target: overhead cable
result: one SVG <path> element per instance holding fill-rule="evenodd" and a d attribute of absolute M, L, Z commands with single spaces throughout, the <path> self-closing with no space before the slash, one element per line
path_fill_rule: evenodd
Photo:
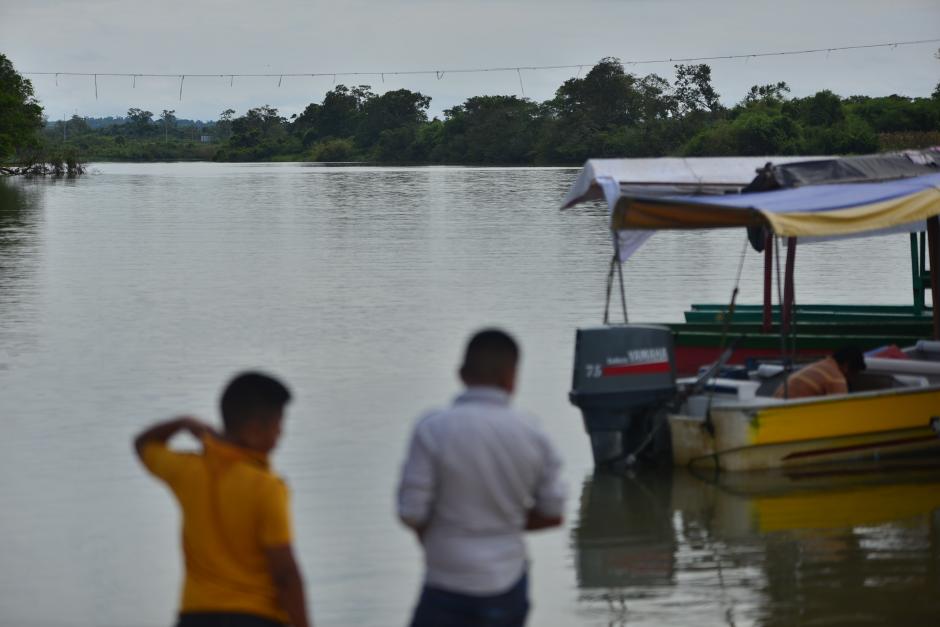
<path fill-rule="evenodd" d="M 79 72 L 20 72 L 26 75 L 83 76 L 112 77 L 131 77 L 136 81 L 136 77 L 165 78 L 192 78 L 229 77 L 232 85 L 234 77 L 255 78 L 278 78 L 279 86 L 283 78 L 314 77 L 360 76 L 374 76 L 435 75 L 439 80 L 447 73 L 512 72 L 567 69 L 580 69 L 593 66 L 594 63 L 529 66 L 510 66 L 384 71 L 276 72 L 268 73 L 193 73 L 189 72 L 161 73 Z M 940 42 L 940 38 L 844 46 L 836 46 L 805 49 L 691 57 L 676 57 L 622 61 L 623 65 L 638 65 L 745 59 L 825 53 L 829 56 L 832 52 L 879 48 L 891 48 Z"/>

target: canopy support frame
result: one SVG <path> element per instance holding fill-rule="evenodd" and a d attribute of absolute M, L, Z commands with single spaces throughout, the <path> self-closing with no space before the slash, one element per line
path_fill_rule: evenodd
<path fill-rule="evenodd" d="M 606 285 L 606 293 L 603 325 L 610 325 L 610 304 L 614 278 L 615 272 L 618 277 L 623 320 L 623 325 L 629 322 L 626 303 L 625 290 L 622 267 L 622 261 L 619 254 L 619 247 L 615 246 L 615 252 L 611 259 Z"/>
<path fill-rule="evenodd" d="M 785 336 L 790 333 L 790 328 L 793 322 L 793 314 L 795 295 L 795 282 L 794 278 L 795 270 L 795 259 L 797 244 L 797 237 L 788 237 L 787 242 L 784 286 L 784 300 L 781 313 L 781 333 Z"/>
<path fill-rule="evenodd" d="M 767 333 L 771 333 L 773 321 L 772 298 L 772 286 L 773 278 L 772 274 L 773 264 L 773 243 L 774 236 L 769 230 L 765 237 L 764 250 L 764 271 L 762 332 Z"/>
<path fill-rule="evenodd" d="M 927 235 L 929 250 L 929 260 L 930 266 L 929 273 L 932 303 L 933 335 L 933 340 L 940 340 L 940 248 L 940 217 L 934 216 L 927 219 Z"/>

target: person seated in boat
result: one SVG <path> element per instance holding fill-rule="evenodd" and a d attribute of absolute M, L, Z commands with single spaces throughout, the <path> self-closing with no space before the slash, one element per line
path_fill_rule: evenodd
<path fill-rule="evenodd" d="M 824 359 L 804 367 L 790 375 L 784 384 L 780 385 L 774 394 L 774 398 L 784 398 L 793 399 L 809 397 L 843 394 L 848 393 L 848 379 L 866 369 L 863 352 L 856 347 L 850 346 L 841 348 Z"/>

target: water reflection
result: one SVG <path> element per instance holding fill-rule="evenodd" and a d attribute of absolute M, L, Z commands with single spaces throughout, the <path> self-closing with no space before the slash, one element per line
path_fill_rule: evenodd
<path fill-rule="evenodd" d="M 176 512 L 167 494 L 140 472 L 125 438 L 155 419 L 186 410 L 212 419 L 221 378 L 237 368 L 264 366 L 291 381 L 297 397 L 276 467 L 291 480 L 298 546 L 319 623 L 383 627 L 409 616 L 421 575 L 420 551 L 388 513 L 403 445 L 414 416 L 455 393 L 454 361 L 466 332 L 480 324 L 500 324 L 517 332 L 525 349 L 517 405 L 538 415 L 562 451 L 569 479 L 577 481 L 592 464 L 577 411 L 567 401 L 574 328 L 599 322 L 610 250 L 604 205 L 566 211 L 556 209 L 578 170 L 471 168 L 329 168 L 288 164 L 103 164 L 101 174 L 56 181 L 0 181 L 17 189 L 0 203 L 0 413 L 7 427 L 0 441 L 0 539 L 0 625 L 153 626 L 169 624 L 180 577 Z M 787 509 L 754 527 L 752 499 L 690 477 L 591 480 L 572 551 L 555 531 L 532 537 L 534 626 L 768 622 L 814 606 L 806 597 L 824 589 L 806 564 L 829 569 L 823 549 L 884 556 L 884 543 L 907 542 L 914 531 L 871 519 L 852 531 L 848 550 L 830 540 L 836 530 L 787 531 Z M 718 302 L 727 297 L 742 244 L 738 233 L 701 234 L 695 245 L 732 252 L 706 267 L 671 233 L 660 234 L 625 267 L 631 317 L 636 320 L 678 320 L 690 302 Z M 906 244 L 871 241 L 845 254 L 859 263 L 835 291 L 797 293 L 802 300 L 910 302 Z M 900 578 L 913 571 L 911 595 L 937 588 L 922 554 L 899 575 L 876 571 L 888 583 L 866 597 L 904 594 Z M 761 256 L 749 255 L 740 303 L 760 300 Z M 806 246 L 799 265 L 808 273 L 832 276 L 817 247 Z M 872 276 L 890 276 L 877 294 L 871 294 Z M 921 601 L 911 606 L 915 616 L 933 608 Z M 52 589 L 58 603 L 35 604 Z M 937 546 L 918 526 L 922 546 Z M 847 595 L 862 585 L 847 578 Z"/>
<path fill-rule="evenodd" d="M 697 477 L 686 472 L 624 477 L 599 474 L 588 478 L 583 487 L 578 521 L 572 531 L 579 592 L 579 614 L 591 625 L 678 624 L 750 624 L 775 625 L 812 624 L 924 624 L 940 616 L 940 465 L 916 462 L 882 467 L 875 472 L 855 469 Z"/>
<path fill-rule="evenodd" d="M 10 356 L 19 352 L 33 337 L 30 323 L 38 312 L 34 305 L 35 285 L 31 279 L 35 273 L 38 248 L 38 216 L 36 196 L 41 191 L 37 185 L 24 185 L 20 182 L 0 180 L 0 318 L 6 322 L 0 326 L 0 369 L 6 368 Z"/>

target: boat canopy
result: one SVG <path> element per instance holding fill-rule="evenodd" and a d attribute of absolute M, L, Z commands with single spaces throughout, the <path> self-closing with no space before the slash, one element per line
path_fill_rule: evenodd
<path fill-rule="evenodd" d="M 696 229 L 764 226 L 778 236 L 803 237 L 861 236 L 898 231 L 924 231 L 926 219 L 940 214 L 940 172 L 905 179 L 868 183 L 835 183 L 744 194 L 706 195 L 649 196 L 633 193 L 621 194 L 612 207 L 611 226 L 616 230 Z"/>
<path fill-rule="evenodd" d="M 610 212 L 610 223 L 622 261 L 628 259 L 656 230 L 746 227 L 765 228 L 777 235 L 811 241 L 924 230 L 926 218 L 940 214 L 940 178 L 936 151 L 901 153 L 844 158 L 822 157 L 775 157 L 608 159 L 588 160 L 563 202 L 563 209 L 585 201 L 605 198 Z"/>
<path fill-rule="evenodd" d="M 641 193 L 650 195 L 697 194 L 719 194 L 740 192 L 752 182 L 759 171 L 769 164 L 780 165 L 790 163 L 832 159 L 828 157 L 790 157 L 767 156 L 759 157 L 663 158 L 627 159 L 592 159 L 587 161 L 563 202 L 564 209 L 586 201 L 605 199 L 610 203 L 611 199 L 623 193 Z"/>

